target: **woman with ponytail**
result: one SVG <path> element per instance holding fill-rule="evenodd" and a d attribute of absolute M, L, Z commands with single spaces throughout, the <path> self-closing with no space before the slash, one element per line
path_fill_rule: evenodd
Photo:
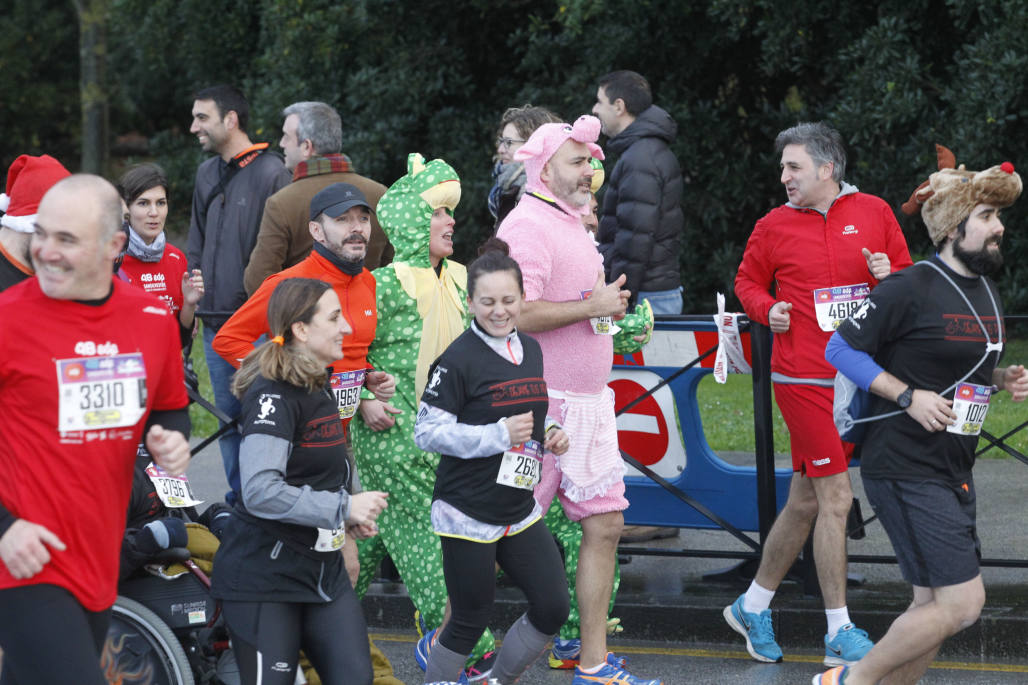
<path fill-rule="evenodd" d="M 366 627 L 359 602 L 347 576 L 340 551 L 348 534 L 361 538 L 376 534 L 376 518 L 387 505 L 385 492 L 365 492 L 349 495 L 352 474 L 337 403 L 329 385 L 332 361 L 342 358 L 342 337 L 351 332 L 334 289 L 320 280 L 293 278 L 278 284 L 268 303 L 267 320 L 273 337 L 248 355 L 233 380 L 232 391 L 242 401 L 240 461 L 241 493 L 215 559 L 213 594 L 221 600 L 243 683 L 293 684 L 299 653 L 303 649 L 324 684 L 371 684 L 372 675 Z"/>

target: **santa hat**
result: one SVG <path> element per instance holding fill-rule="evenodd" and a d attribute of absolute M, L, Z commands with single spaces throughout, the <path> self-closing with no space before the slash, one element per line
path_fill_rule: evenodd
<path fill-rule="evenodd" d="M 955 156 L 945 147 L 936 144 L 938 171 L 930 175 L 928 180 L 920 185 L 901 208 L 904 213 L 911 215 L 920 211 L 933 245 L 938 246 L 971 212 L 979 204 L 988 204 L 998 209 L 1010 206 L 1022 193 L 1022 181 L 1011 162 L 1006 162 L 979 172 L 966 170 L 963 164 L 955 169 Z"/>
<path fill-rule="evenodd" d="M 48 155 L 37 156 L 21 155 L 10 165 L 6 185 L 6 193 L 0 194 L 0 211 L 6 212 L 0 219 L 0 225 L 22 233 L 32 233 L 39 204 L 46 192 L 58 181 L 70 175 L 69 171 L 54 158 Z"/>

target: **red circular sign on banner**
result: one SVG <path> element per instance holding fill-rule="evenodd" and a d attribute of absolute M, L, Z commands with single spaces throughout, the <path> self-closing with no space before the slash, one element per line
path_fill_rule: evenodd
<path fill-rule="evenodd" d="M 629 417 L 642 417 L 642 421 L 649 419 L 655 421 L 655 431 L 619 429 L 618 433 L 619 445 L 628 454 L 646 466 L 652 466 L 661 460 L 666 454 L 669 444 L 669 436 L 667 422 L 657 400 L 651 395 L 630 409 L 622 416 Z M 627 379 L 614 379 L 607 384 L 615 392 L 615 410 L 618 411 L 645 393 L 648 389 L 637 383 Z"/>

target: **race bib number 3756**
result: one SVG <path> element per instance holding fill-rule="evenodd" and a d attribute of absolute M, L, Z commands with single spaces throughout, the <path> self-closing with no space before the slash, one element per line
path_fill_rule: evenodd
<path fill-rule="evenodd" d="M 83 431 L 132 426 L 139 422 L 145 412 L 147 396 L 145 369 L 141 352 L 102 357 L 92 357 L 57 360 L 56 367 L 59 397 L 59 431 Z"/>

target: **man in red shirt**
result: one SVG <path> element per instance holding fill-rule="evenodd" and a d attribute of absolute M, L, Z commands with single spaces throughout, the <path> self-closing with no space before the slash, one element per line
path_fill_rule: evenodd
<path fill-rule="evenodd" d="M 0 294 L 0 393 L 6 416 L 0 426 L 0 556 L 0 647 L 4 651 L 2 682 L 105 685 L 98 658 L 116 591 L 120 551 L 137 447 L 146 429 L 145 443 L 155 462 L 173 475 L 184 471 L 189 459 L 187 405 L 176 323 L 160 300 L 112 277 L 112 265 L 123 244 L 121 201 L 112 185 L 97 176 L 75 175 L 58 182 L 41 201 L 29 252 L 37 275 Z M 59 660 L 52 658 L 54 644 L 62 646 Z"/>
<path fill-rule="evenodd" d="M 846 157 L 840 134 L 821 122 L 803 123 L 778 134 L 775 147 L 781 155 L 781 179 L 790 200 L 758 221 L 748 242 L 735 282 L 735 291 L 751 320 L 770 326 L 774 339 L 771 368 L 776 400 L 789 429 L 794 473 L 788 499 L 768 535 L 756 577 L 748 590 L 723 612 L 729 625 L 746 638 L 748 652 L 758 661 L 777 662 L 783 658 L 774 636 L 768 604 L 802 548 L 814 524 L 814 557 L 826 610 L 825 663 L 832 666 L 856 662 L 873 646 L 866 633 L 850 623 L 845 600 L 847 567 L 845 524 L 853 500 L 847 465 L 852 446 L 840 440 L 832 418 L 834 368 L 824 360 L 824 350 L 831 333 L 853 311 L 881 279 L 912 264 L 902 232 L 890 208 L 882 199 L 859 192 L 844 180 Z"/>

